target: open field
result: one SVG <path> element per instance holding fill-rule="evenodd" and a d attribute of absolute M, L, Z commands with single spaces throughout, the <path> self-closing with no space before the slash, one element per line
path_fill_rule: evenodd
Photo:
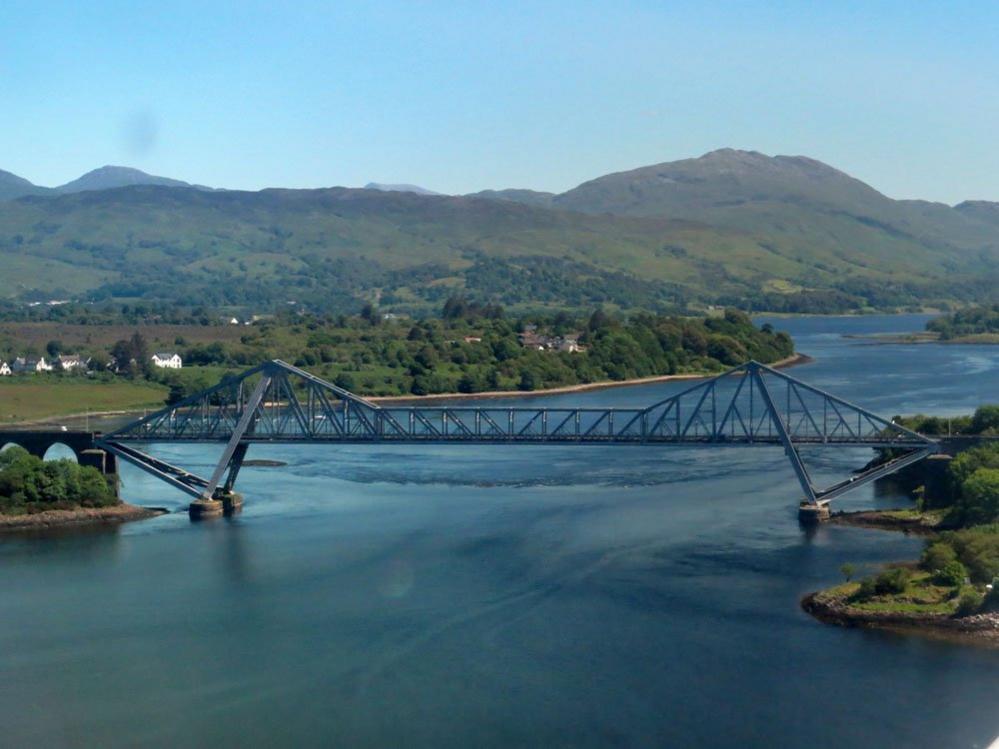
<path fill-rule="evenodd" d="M 42 354 L 48 341 L 57 340 L 70 350 L 106 349 L 119 340 L 127 339 L 138 331 L 148 342 L 151 350 L 172 350 L 177 347 L 176 340 L 182 337 L 187 343 L 238 342 L 241 335 L 246 333 L 248 327 L 236 325 L 195 325 L 149 324 L 131 325 L 127 324 L 93 325 L 67 324 L 54 322 L 0 322 L 0 349 L 6 340 L 15 350 L 33 348 Z"/>
<path fill-rule="evenodd" d="M 0 378 L 0 423 L 11 423 L 37 420 L 60 415 L 94 412 L 131 410 L 162 406 L 167 392 L 167 387 L 152 383 L 119 381 L 110 383 L 71 380 L 37 376 L 38 379 L 20 378 Z"/>

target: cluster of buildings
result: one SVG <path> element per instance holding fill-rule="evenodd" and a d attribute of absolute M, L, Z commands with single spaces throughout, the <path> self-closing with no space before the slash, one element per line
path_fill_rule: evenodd
<path fill-rule="evenodd" d="M 577 353 L 585 350 L 585 346 L 578 342 L 578 335 L 550 336 L 538 333 L 535 326 L 528 325 L 518 337 L 522 346 L 540 351 L 557 351 L 571 353 Z"/>
<path fill-rule="evenodd" d="M 56 371 L 64 372 L 81 371 L 89 371 L 90 359 L 76 354 L 72 355 L 60 355 L 47 362 L 44 357 L 35 358 L 31 357 L 18 357 L 9 363 L 0 359 L 0 376 L 5 376 L 17 374 L 32 374 Z"/>
<path fill-rule="evenodd" d="M 91 359 L 77 354 L 60 355 L 48 361 L 43 357 L 18 357 L 9 363 L 0 359 L 0 376 L 8 376 L 20 374 L 34 374 L 52 372 L 91 372 Z M 156 352 L 150 358 L 153 365 L 160 368 L 178 369 L 182 368 L 182 358 L 174 352 Z M 108 368 L 117 371 L 117 364 L 112 360 Z"/>

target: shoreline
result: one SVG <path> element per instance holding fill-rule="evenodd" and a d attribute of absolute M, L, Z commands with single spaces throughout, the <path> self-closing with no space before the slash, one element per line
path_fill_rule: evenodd
<path fill-rule="evenodd" d="M 822 623 L 851 628 L 880 629 L 981 647 L 999 648 L 999 612 L 979 613 L 963 617 L 942 613 L 893 612 L 855 609 L 847 600 L 841 584 L 806 594 L 800 601 L 801 609 Z M 825 523 L 877 530 L 931 536 L 949 529 L 941 523 L 942 517 L 904 509 L 844 511 L 832 515 Z"/>
<path fill-rule="evenodd" d="M 825 523 L 831 524 L 923 535 L 931 535 L 950 529 L 941 525 L 941 517 L 931 516 L 906 508 L 883 510 L 840 511 L 832 514 Z"/>
<path fill-rule="evenodd" d="M 70 510 L 46 510 L 35 514 L 15 515 L 0 515 L 0 534 L 10 534 L 78 527 L 115 526 L 128 522 L 146 519 L 167 514 L 167 510 L 161 508 L 141 507 L 122 502 L 114 506 L 94 508 L 78 508 Z"/>
<path fill-rule="evenodd" d="M 441 393 L 422 396 L 410 395 L 386 396 L 360 396 L 373 403 L 410 404 L 472 399 L 530 398 L 659 383 L 663 382 L 708 379 L 722 373 L 690 373 L 654 376 L 617 381 L 609 380 L 528 391 L 513 390 L 489 391 L 474 393 Z M 54 425 L 66 420 L 84 418 L 104 418 L 116 416 L 133 416 L 141 412 L 116 410 L 114 411 L 73 413 L 54 416 L 39 420 L 14 422 L 0 422 L 0 427 L 19 428 Z M 785 369 L 811 363 L 816 360 L 807 354 L 796 353 L 790 356 L 768 365 L 775 369 Z"/>
<path fill-rule="evenodd" d="M 826 591 L 816 591 L 805 596 L 799 603 L 804 611 L 823 623 L 852 628 L 882 629 L 975 645 L 999 648 L 999 613 L 979 613 L 964 617 L 959 617 L 946 614 L 886 612 L 882 611 L 857 611 L 841 597 Z"/>
<path fill-rule="evenodd" d="M 410 395 L 388 396 L 370 396 L 365 399 L 377 403 L 422 403 L 446 400 L 519 398 L 539 397 L 572 393 L 593 391 L 674 381 L 709 379 L 723 372 L 713 373 L 690 373 L 654 376 L 617 381 L 609 380 L 528 391 L 513 390 L 487 391 L 475 393 L 444 393 L 421 396 Z M 785 369 L 815 362 L 814 358 L 806 354 L 796 353 L 790 356 L 768 365 L 775 369 Z"/>
<path fill-rule="evenodd" d="M 847 334 L 842 337 L 858 342 L 862 345 L 877 346 L 900 345 L 942 345 L 946 346 L 961 345 L 999 345 L 999 334 L 990 333 L 974 334 L 947 339 L 941 339 L 937 334 L 921 333 L 914 333 L 910 334 Z"/>

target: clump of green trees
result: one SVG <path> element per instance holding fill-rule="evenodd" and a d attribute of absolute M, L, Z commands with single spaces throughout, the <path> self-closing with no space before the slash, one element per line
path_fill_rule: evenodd
<path fill-rule="evenodd" d="M 938 333 L 941 340 L 949 340 L 965 336 L 995 333 L 999 333 L 999 304 L 993 304 L 964 309 L 948 315 L 932 319 L 926 325 L 927 330 Z"/>
<path fill-rule="evenodd" d="M 186 369 L 152 373 L 170 387 L 173 402 L 216 382 L 220 374 L 273 358 L 284 359 L 362 395 L 420 395 L 455 392 L 474 393 L 495 390 L 533 390 L 592 382 L 682 373 L 714 373 L 752 358 L 769 364 L 794 354 L 792 338 L 768 325 L 758 329 L 747 315 L 733 309 L 707 319 L 645 314 L 619 317 L 599 309 L 584 317 L 565 312 L 509 318 L 499 306 L 470 302 L 459 296 L 446 299 L 439 317 L 416 320 L 384 317 L 368 304 L 359 316 L 309 317 L 268 321 L 249 327 L 238 343 L 213 342 L 180 348 Z M 528 332 L 549 340 L 573 340 L 581 350 L 538 349 L 524 344 L 523 335 Z M 211 368 L 211 382 L 190 366 Z"/>
<path fill-rule="evenodd" d="M 960 453 L 949 464 L 946 479 L 930 494 L 922 494 L 919 501 L 922 509 L 935 509 L 944 512 L 943 526 L 953 529 L 936 536 L 928 542 L 922 555 L 918 572 L 904 568 L 892 568 L 862 580 L 852 598 L 860 603 L 878 599 L 891 603 L 911 604 L 938 595 L 960 617 L 986 610 L 999 610 L 999 443 L 987 443 Z M 992 406 L 979 409 L 967 422 L 983 432 L 997 428 L 993 418 L 997 411 Z"/>
<path fill-rule="evenodd" d="M 95 467 L 81 466 L 68 459 L 45 461 L 29 453 L 19 446 L 12 446 L 0 452 L 0 513 L 9 515 L 20 514 L 30 514 L 53 509 L 71 509 L 79 507 L 98 507 L 114 505 L 119 501 L 104 476 Z"/>

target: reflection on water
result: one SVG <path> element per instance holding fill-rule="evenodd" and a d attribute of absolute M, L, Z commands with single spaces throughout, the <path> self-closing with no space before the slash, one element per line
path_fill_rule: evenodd
<path fill-rule="evenodd" d="M 818 624 L 798 610 L 801 594 L 835 581 L 844 561 L 867 567 L 917 555 L 921 540 L 883 532 L 832 526 L 805 535 L 795 522 L 796 482 L 780 450 L 586 447 L 400 446 L 297 447 L 276 445 L 251 449 L 251 457 L 287 461 L 286 468 L 246 467 L 239 477 L 247 508 L 235 519 L 193 525 L 179 512 L 105 533 L 0 541 L 0 567 L 5 574 L 0 632 L 0 707 L 5 743 L 14 746 L 188 746 L 273 745 L 456 746 L 983 747 L 999 732 L 994 696 L 999 690 L 999 654 L 895 634 L 845 630 Z M 818 361 L 791 373 L 882 413 L 967 411 L 997 385 L 991 372 L 999 349 L 919 346 L 918 366 L 891 347 L 866 345 L 838 334 L 918 329 L 925 317 L 779 320 Z M 641 406 L 676 391 L 673 383 L 549 398 L 551 402 Z M 866 450 L 809 451 L 806 457 L 819 483 L 832 483 L 871 457 Z M 187 499 L 126 466 L 125 493 L 131 499 L 181 510 Z M 159 446 L 156 454 L 204 474 L 218 454 L 200 447 Z M 838 502 L 841 507 L 892 506 L 905 500 L 886 485 L 864 488 Z M 991 364 L 966 376 L 960 368 L 966 356 L 983 357 Z"/>

